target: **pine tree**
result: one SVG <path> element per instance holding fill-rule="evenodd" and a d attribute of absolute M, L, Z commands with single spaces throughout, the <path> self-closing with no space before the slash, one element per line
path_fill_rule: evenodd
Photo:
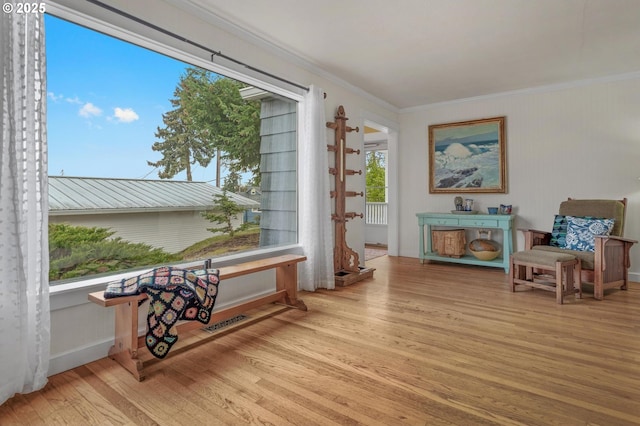
<path fill-rule="evenodd" d="M 193 110 L 193 98 L 197 98 L 201 89 L 204 75 L 201 71 L 190 67 L 182 77 L 174 93 L 174 98 L 170 100 L 174 109 L 163 115 L 164 128 L 158 128 L 155 137 L 162 140 L 153 143 L 152 150 L 162 153 L 163 158 L 155 162 L 147 161 L 150 166 L 161 168 L 157 175 L 163 179 L 170 179 L 182 171 L 186 171 L 187 180 L 192 182 L 192 174 L 191 165 L 197 163 L 203 167 L 207 167 L 215 154 L 209 132 L 197 123 L 197 112 Z"/>
<path fill-rule="evenodd" d="M 227 196 L 227 191 L 223 191 L 222 195 L 217 193 L 214 197 L 214 201 L 215 211 L 202 212 L 202 216 L 206 219 L 212 222 L 223 225 L 222 227 L 214 228 L 207 228 L 208 231 L 216 233 L 221 232 L 233 237 L 237 229 L 233 227 L 232 221 L 237 215 L 245 210 L 245 209 L 237 204 Z"/>
<path fill-rule="evenodd" d="M 224 185 L 223 183 L 222 189 L 226 191 L 237 193 L 241 192 L 242 189 L 241 184 L 241 175 L 237 171 L 231 170 L 225 178 Z"/>
<path fill-rule="evenodd" d="M 369 151 L 366 155 L 366 172 L 367 202 L 386 202 L 385 193 L 385 172 L 385 158 L 383 153 L 379 151 Z"/>
<path fill-rule="evenodd" d="M 200 68 L 188 68 L 178 84 L 171 102 L 174 109 L 162 116 L 165 127 L 157 129 L 156 136 L 160 141 L 153 144 L 152 149 L 163 153 L 163 158 L 156 162 L 148 162 L 149 165 L 162 168 L 158 175 L 162 178 L 171 178 L 182 171 L 186 171 L 188 180 L 191 180 L 191 165 L 198 163 L 201 167 L 207 167 L 216 154 L 220 153 L 223 165 L 233 173 L 252 173 L 253 184 L 259 184 L 260 144 L 260 102 L 244 100 L 239 92 L 245 85 L 237 81 L 211 73 Z"/>

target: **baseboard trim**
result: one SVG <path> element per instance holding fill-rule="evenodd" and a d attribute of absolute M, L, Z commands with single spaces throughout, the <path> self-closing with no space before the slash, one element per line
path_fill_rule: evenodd
<path fill-rule="evenodd" d="M 110 348 L 113 344 L 113 339 L 111 338 L 91 345 L 79 348 L 76 348 L 72 351 L 67 352 L 55 355 L 50 357 L 49 362 L 48 376 L 60 373 L 74 368 L 106 357 Z"/>

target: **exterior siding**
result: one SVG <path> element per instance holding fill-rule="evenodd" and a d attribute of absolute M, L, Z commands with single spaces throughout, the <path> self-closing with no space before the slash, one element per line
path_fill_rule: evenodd
<path fill-rule="evenodd" d="M 297 130 L 296 103 L 275 98 L 262 99 L 261 108 L 261 218 L 260 222 L 261 226 L 260 247 L 293 243 L 297 243 L 297 171 L 296 134 Z"/>
<path fill-rule="evenodd" d="M 49 223 L 65 223 L 76 226 L 108 228 L 116 233 L 112 236 L 135 243 L 144 243 L 156 248 L 161 248 L 170 253 L 176 253 L 198 242 L 216 235 L 206 229 L 219 226 L 204 219 L 198 211 L 176 211 L 170 212 L 132 213 L 108 214 L 68 215 L 69 216 L 58 215 L 49 217 Z M 239 226 L 243 222 L 241 217 L 235 221 L 235 226 Z"/>

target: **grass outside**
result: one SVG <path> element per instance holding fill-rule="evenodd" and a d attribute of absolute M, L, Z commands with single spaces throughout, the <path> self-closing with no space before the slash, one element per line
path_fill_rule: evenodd
<path fill-rule="evenodd" d="M 197 260 L 220 256 L 225 254 L 249 250 L 257 248 L 259 244 L 260 229 L 257 227 L 242 231 L 237 231 L 234 236 L 224 235 L 214 236 L 199 242 L 189 247 L 178 254 L 183 260 L 188 261 Z"/>

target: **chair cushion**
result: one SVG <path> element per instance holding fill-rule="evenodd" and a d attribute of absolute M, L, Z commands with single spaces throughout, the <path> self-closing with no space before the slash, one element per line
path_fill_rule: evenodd
<path fill-rule="evenodd" d="M 534 250 L 546 251 L 560 253 L 564 253 L 573 255 L 580 260 L 581 264 L 581 268 L 585 270 L 589 270 L 593 271 L 595 263 L 595 256 L 594 252 L 588 251 L 569 250 L 564 248 L 554 247 L 543 245 L 539 245 L 532 248 Z"/>
<path fill-rule="evenodd" d="M 623 202 L 618 200 L 606 200 L 598 199 L 588 200 L 570 199 L 561 203 L 558 214 L 566 216 L 606 218 L 614 219 L 615 223 L 610 235 L 622 237 L 624 229 L 625 210 L 625 206 Z"/>
<path fill-rule="evenodd" d="M 604 236 L 609 236 L 614 224 L 614 219 L 591 219 L 571 216 L 567 216 L 567 232 L 565 240 L 565 248 L 571 250 L 589 251 L 593 252 L 595 249 L 595 236 L 599 235 Z"/>
<path fill-rule="evenodd" d="M 555 268 L 557 262 L 575 261 L 576 257 L 565 250 L 564 252 L 556 252 L 537 250 L 526 250 L 513 253 L 513 258 L 514 264 L 521 264 L 526 263 L 549 267 L 550 268 Z"/>

